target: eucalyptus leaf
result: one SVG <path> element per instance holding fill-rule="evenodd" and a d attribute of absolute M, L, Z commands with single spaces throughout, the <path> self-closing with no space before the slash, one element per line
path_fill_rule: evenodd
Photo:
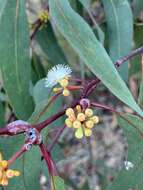
<path fill-rule="evenodd" d="M 109 40 L 109 53 L 113 62 L 126 55 L 130 52 L 132 47 L 133 31 L 133 18 L 131 9 L 128 0 L 102 0 L 104 7 L 107 23 L 108 34 Z M 119 69 L 120 74 L 125 81 L 127 81 L 128 77 L 128 63 L 124 63 Z"/>
<path fill-rule="evenodd" d="M 122 101 L 142 116 L 143 116 L 143 113 L 136 103 L 127 87 L 123 81 L 120 77 L 113 64 L 111 60 L 106 52 L 104 48 L 101 44 L 96 38 L 90 27 L 88 25 L 71 7 L 68 1 L 62 0 L 50 0 L 49 3 L 50 7 L 50 11 L 51 17 L 59 30 L 63 35 L 78 54 L 84 62 L 95 75 L 110 89 L 110 91 Z"/>
<path fill-rule="evenodd" d="M 31 66 L 32 64 L 31 76 L 33 85 L 34 84 L 36 84 L 36 82 L 46 76 L 46 74 L 43 66 L 38 56 L 34 53 L 33 54 L 32 61 Z"/>
<path fill-rule="evenodd" d="M 30 79 L 30 73 L 31 73 L 30 69 L 29 44 L 29 35 L 27 19 L 25 9 L 25 0 L 20 0 L 16 1 L 12 0 L 10 1 L 5 1 L 2 5 L 0 17 L 0 29 L 1 27 L 0 34 L 0 70 L 1 68 L 4 83 L 4 87 L 7 93 L 12 107 L 17 117 L 26 120 L 31 114 L 33 110 L 33 105 L 32 98 L 29 91 Z M 3 1 L 0 1 L 1 4 Z"/>

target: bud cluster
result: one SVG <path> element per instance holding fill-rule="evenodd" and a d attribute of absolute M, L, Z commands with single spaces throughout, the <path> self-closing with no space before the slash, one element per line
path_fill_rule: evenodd
<path fill-rule="evenodd" d="M 3 161 L 2 155 L 0 152 L 0 185 L 7 186 L 8 184 L 8 180 L 11 178 L 20 176 L 20 172 L 16 170 L 8 169 L 8 161 L 4 160 Z"/>
<path fill-rule="evenodd" d="M 47 23 L 49 19 L 49 15 L 48 10 L 43 10 L 39 13 L 38 17 L 40 21 L 44 24 L 46 24 Z"/>
<path fill-rule="evenodd" d="M 69 108 L 66 110 L 66 114 L 68 117 L 65 121 L 65 125 L 66 123 L 67 127 L 71 127 L 75 128 L 75 137 L 79 139 L 80 139 L 84 136 L 88 136 L 87 137 L 92 135 L 92 129 L 96 123 L 97 124 L 99 121 L 99 117 L 94 115 L 94 114 L 92 109 L 88 107 L 84 109 L 81 105 L 77 105 L 75 109 Z"/>

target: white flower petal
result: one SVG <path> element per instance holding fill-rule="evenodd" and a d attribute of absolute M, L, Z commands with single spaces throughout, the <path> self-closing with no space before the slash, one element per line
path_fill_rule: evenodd
<path fill-rule="evenodd" d="M 128 170 L 134 167 L 134 164 L 132 162 L 128 161 L 124 161 L 125 169 Z"/>
<path fill-rule="evenodd" d="M 48 71 L 47 76 L 45 80 L 45 87 L 52 87 L 56 85 L 58 81 L 66 77 L 71 75 L 71 71 L 72 72 L 70 67 L 66 65 L 63 65 L 59 64 L 55 66 L 50 70 Z"/>

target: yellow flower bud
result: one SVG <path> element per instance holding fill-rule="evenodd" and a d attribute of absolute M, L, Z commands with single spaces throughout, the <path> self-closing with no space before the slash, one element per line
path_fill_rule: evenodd
<path fill-rule="evenodd" d="M 8 164 L 8 161 L 4 160 L 3 159 L 0 163 L 0 164 L 3 169 L 7 168 Z"/>
<path fill-rule="evenodd" d="M 66 87 L 67 87 L 69 83 L 67 79 L 64 78 L 59 81 L 59 82 L 61 86 L 65 88 Z"/>
<path fill-rule="evenodd" d="M 19 176 L 22 174 L 18 171 L 16 170 L 12 170 L 14 171 L 14 176 L 18 177 Z"/>
<path fill-rule="evenodd" d="M 79 114 L 81 111 L 81 107 L 82 106 L 78 105 L 77 104 L 76 109 L 78 112 Z"/>
<path fill-rule="evenodd" d="M 74 115 L 74 110 L 71 108 L 66 109 L 66 112 L 65 112 L 67 116 Z"/>
<path fill-rule="evenodd" d="M 81 126 L 81 122 L 77 120 L 73 122 L 73 127 L 76 128 L 80 128 Z"/>
<path fill-rule="evenodd" d="M 3 159 L 1 152 L 0 155 L 0 161 L 4 160 Z"/>
<path fill-rule="evenodd" d="M 90 129 L 93 128 L 94 124 L 94 122 L 90 120 L 88 120 L 88 122 L 87 120 L 85 124 L 86 126 L 86 127 Z"/>
<path fill-rule="evenodd" d="M 75 115 L 71 115 L 69 116 L 68 117 L 71 122 L 74 122 L 76 119 Z"/>
<path fill-rule="evenodd" d="M 89 117 L 93 116 L 93 110 L 88 108 L 85 110 L 85 114 L 88 118 Z"/>
<path fill-rule="evenodd" d="M 75 133 L 75 137 L 79 139 L 81 139 L 83 136 L 83 132 L 82 127 L 81 127 L 77 129 Z"/>
<path fill-rule="evenodd" d="M 70 91 L 68 89 L 64 89 L 63 92 L 64 97 L 65 96 L 69 96 L 70 95 Z"/>
<path fill-rule="evenodd" d="M 92 131 L 89 129 L 84 128 L 84 132 L 85 136 L 89 137 L 90 136 L 92 135 Z"/>
<path fill-rule="evenodd" d="M 77 119 L 82 122 L 85 121 L 86 118 L 85 115 L 86 114 L 80 113 L 77 115 Z"/>
<path fill-rule="evenodd" d="M 68 117 L 65 121 L 66 126 L 68 127 L 72 127 L 73 124 L 72 123 Z"/>
<path fill-rule="evenodd" d="M 8 185 L 8 180 L 6 176 L 4 176 L 0 182 L 1 185 L 6 186 Z"/>
<path fill-rule="evenodd" d="M 14 176 L 14 171 L 10 169 L 9 168 L 6 172 L 6 176 L 9 178 L 15 177 Z"/>
<path fill-rule="evenodd" d="M 40 12 L 38 16 L 38 18 L 39 18 L 41 22 L 46 23 L 48 21 L 49 15 L 48 11 L 46 10 L 44 10 Z"/>
<path fill-rule="evenodd" d="M 1 169 L 0 172 L 0 181 L 3 175 L 3 173 Z"/>
<path fill-rule="evenodd" d="M 100 123 L 99 122 L 99 117 L 98 116 L 94 116 L 89 119 L 94 122 L 94 124 Z"/>
<path fill-rule="evenodd" d="M 55 87 L 54 89 L 53 87 L 53 92 L 55 92 L 55 93 L 60 91 L 61 90 L 63 89 L 61 88 L 59 88 Z"/>

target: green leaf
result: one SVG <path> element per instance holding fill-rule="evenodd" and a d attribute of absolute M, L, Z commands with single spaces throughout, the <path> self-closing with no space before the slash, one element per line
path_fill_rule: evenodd
<path fill-rule="evenodd" d="M 34 111 L 32 115 L 29 120 L 29 122 L 34 123 L 35 121 L 35 119 L 39 113 L 43 110 L 48 103 L 49 101 L 49 99 L 53 94 L 51 90 L 51 88 L 49 88 L 45 87 L 45 79 L 40 79 L 42 80 L 38 81 L 34 87 L 33 91 L 33 95 L 36 106 Z M 57 112 L 58 112 L 57 106 L 60 109 L 62 109 L 62 97 L 60 97 L 49 107 L 48 108 L 44 114 L 45 115 L 42 115 L 39 121 L 41 122 L 51 115 L 56 113 Z"/>
<path fill-rule="evenodd" d="M 24 179 L 26 188 L 26 190 L 40 190 L 41 186 L 40 188 L 40 178 L 41 166 L 42 162 L 41 161 L 41 156 L 38 146 L 37 147 L 33 147 L 30 151 L 24 154 L 23 159 L 23 164 L 24 166 L 23 171 L 24 177 L 23 175 Z M 33 167 L 34 166 L 36 167 Z"/>
<path fill-rule="evenodd" d="M 132 47 L 133 31 L 133 18 L 131 9 L 129 4 L 127 0 L 102 0 L 104 7 L 107 23 L 108 34 L 109 38 L 109 53 L 113 62 L 126 55 L 130 52 Z M 119 72 L 124 80 L 127 81 L 128 77 L 128 63 L 125 63 L 119 68 Z"/>
<path fill-rule="evenodd" d="M 143 116 L 143 113 L 134 100 L 130 92 L 127 87 L 123 81 L 120 77 L 113 64 L 102 45 L 99 43 L 94 34 L 90 28 L 84 20 L 75 12 L 73 10 L 67 0 L 50 0 L 49 3 L 50 7 L 50 11 L 51 17 L 60 31 L 74 49 L 94 74 L 99 78 L 100 78 L 103 83 L 109 88 L 112 93 L 138 113 Z"/>
<path fill-rule="evenodd" d="M 35 124 L 36 120 L 38 119 L 38 122 L 42 122 L 43 121 L 49 117 L 56 113 L 62 109 L 62 97 L 58 97 L 58 99 L 48 107 L 47 107 L 49 100 L 49 99 L 53 94 L 50 88 L 46 88 L 45 85 L 45 79 L 40 79 L 42 80 L 38 81 L 34 88 L 33 93 L 34 99 L 36 106 L 34 111 L 32 115 L 29 120 L 30 123 Z M 49 129 L 56 127 L 60 128 L 61 127 L 63 126 L 63 119 L 60 118 L 60 119 L 56 121 L 50 125 L 45 128 L 42 132 L 43 139 L 45 142 L 48 134 Z M 41 117 L 40 118 L 39 119 L 38 116 L 39 116 Z M 58 107 L 59 109 L 59 110 L 57 109 Z M 40 115 L 42 112 L 42 115 Z M 44 109 L 44 113 L 43 111 Z"/>
<path fill-rule="evenodd" d="M 67 62 L 66 58 L 61 48 L 58 43 L 57 39 L 55 35 L 51 25 L 50 22 L 48 22 L 46 27 L 43 27 L 36 35 L 36 39 L 40 45 L 43 51 L 48 57 L 49 62 L 54 65 L 59 64 L 66 64 Z"/>
<path fill-rule="evenodd" d="M 122 169 L 115 178 L 113 182 L 110 187 L 106 189 L 109 190 L 119 190 L 136 189 L 135 187 L 142 182 L 143 174 L 143 162 L 142 158 L 143 154 L 143 148 L 142 150 L 143 144 L 143 140 L 142 136 L 139 132 L 140 129 L 141 133 L 143 131 L 142 126 L 143 120 L 136 116 L 127 114 L 122 117 L 118 117 L 118 122 L 120 127 L 121 126 L 122 127 L 125 135 L 127 139 L 128 145 L 128 156 L 127 161 L 129 161 L 133 163 L 134 165 L 134 167 L 129 169 L 130 170 L 125 170 L 125 168 Z"/>
<path fill-rule="evenodd" d="M 79 0 L 79 1 L 84 7 L 88 13 L 94 25 L 94 32 L 97 33 L 98 38 L 101 43 L 104 44 L 104 41 L 105 37 L 104 33 L 97 23 L 93 16 L 92 15 L 90 11 L 90 1 L 86 0 Z"/>
<path fill-rule="evenodd" d="M 45 77 L 46 74 L 43 66 L 38 56 L 34 53 L 33 54 L 32 61 L 32 65 L 31 76 L 33 84 L 36 84 L 37 81 L 44 77 Z"/>
<path fill-rule="evenodd" d="M 33 110 L 33 106 L 32 99 L 29 92 L 30 76 L 31 71 L 30 70 L 29 45 L 29 35 L 28 28 L 27 19 L 25 11 L 25 0 L 12 0 L 10 1 L 3 1 L 5 2 L 3 6 L 3 12 L 1 12 L 0 27 L 1 28 L 0 33 L 0 70 L 1 68 L 4 83 L 4 87 L 9 97 L 11 105 L 17 117 L 25 120 L 30 116 Z"/>

